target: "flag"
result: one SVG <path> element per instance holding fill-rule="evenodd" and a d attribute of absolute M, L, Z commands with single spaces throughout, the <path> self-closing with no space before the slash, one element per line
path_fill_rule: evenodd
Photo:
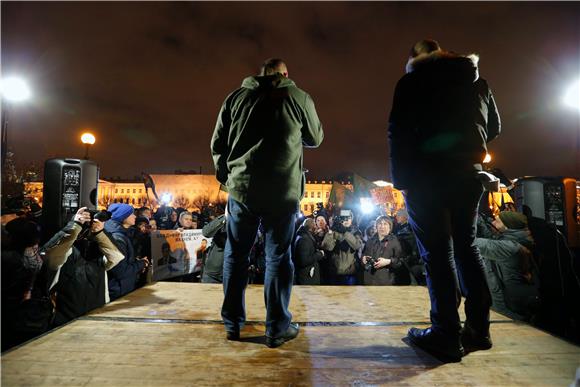
<path fill-rule="evenodd" d="M 159 202 L 159 198 L 156 192 L 155 188 L 155 184 L 152 177 L 148 174 L 142 172 L 142 176 L 144 183 L 146 193 L 148 192 L 148 188 L 152 188 L 151 189 L 157 201 Z"/>

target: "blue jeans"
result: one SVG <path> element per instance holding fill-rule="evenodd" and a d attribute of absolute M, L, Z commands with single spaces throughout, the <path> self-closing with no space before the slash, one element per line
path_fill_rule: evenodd
<path fill-rule="evenodd" d="M 484 263 L 475 244 L 477 212 L 480 198 L 483 190 L 479 181 L 472 175 L 448 177 L 443 181 L 436 181 L 428 177 L 424 179 L 417 177 L 417 185 L 409 188 L 405 195 L 406 204 L 409 215 L 409 222 L 416 236 L 418 249 L 426 267 L 427 281 L 431 303 L 431 320 L 433 328 L 451 336 L 458 336 L 461 328 L 458 310 L 461 300 L 460 288 L 466 299 L 465 303 L 466 321 L 470 326 L 479 332 L 486 333 L 489 328 L 489 311 L 491 304 L 491 296 L 486 279 Z"/>
<path fill-rule="evenodd" d="M 255 213 L 245 205 L 235 200 L 231 196 L 228 200 L 227 229 L 227 239 L 224 251 L 224 266 L 223 277 L 224 299 L 221 314 L 227 331 L 235 331 L 243 327 L 246 318 L 245 307 L 245 291 L 248 281 L 249 254 L 256 238 L 258 228 L 261 222 L 264 229 L 266 261 L 266 267 L 264 283 L 264 294 L 267 313 L 266 318 L 266 335 L 275 338 L 279 337 L 288 329 L 292 316 L 288 309 L 289 305 L 294 274 L 294 266 L 291 259 L 291 246 L 294 232 L 295 212 L 276 214 L 263 212 Z"/>

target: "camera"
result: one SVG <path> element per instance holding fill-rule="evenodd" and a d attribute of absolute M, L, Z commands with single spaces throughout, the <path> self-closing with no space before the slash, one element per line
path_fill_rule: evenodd
<path fill-rule="evenodd" d="M 108 211 L 104 210 L 101 211 L 97 210 L 87 210 L 90 214 L 91 218 L 91 222 L 96 219 L 102 222 L 105 222 L 112 218 L 112 213 Z"/>
<path fill-rule="evenodd" d="M 374 267 L 374 264 L 378 262 L 378 259 L 371 257 L 369 258 L 368 258 L 366 263 L 364 266 L 364 270 L 370 272 L 376 270 Z"/>

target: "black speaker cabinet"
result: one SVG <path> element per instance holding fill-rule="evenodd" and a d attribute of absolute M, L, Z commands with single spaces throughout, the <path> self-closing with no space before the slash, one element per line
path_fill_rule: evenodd
<path fill-rule="evenodd" d="M 50 159 L 45 162 L 43 189 L 43 235 L 47 240 L 64 226 L 67 222 L 71 220 L 79 208 L 86 207 L 91 210 L 97 210 L 99 168 L 95 162 L 89 160 L 75 159 Z"/>
<path fill-rule="evenodd" d="M 526 177 L 517 180 L 514 189 L 515 195 L 514 199 L 518 210 L 523 212 L 530 211 L 533 216 L 541 218 L 554 225 L 566 236 L 568 243 L 571 247 L 578 247 L 580 244 L 580 228 L 578 224 L 577 181 L 573 178 L 556 177 Z"/>

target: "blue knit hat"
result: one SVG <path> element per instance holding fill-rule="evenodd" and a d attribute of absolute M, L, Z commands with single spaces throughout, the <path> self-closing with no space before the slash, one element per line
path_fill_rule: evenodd
<path fill-rule="evenodd" d="M 134 213 L 134 209 L 131 205 L 122 203 L 115 203 L 108 206 L 108 210 L 112 215 L 111 219 L 119 222 L 123 222 L 129 216 Z"/>

